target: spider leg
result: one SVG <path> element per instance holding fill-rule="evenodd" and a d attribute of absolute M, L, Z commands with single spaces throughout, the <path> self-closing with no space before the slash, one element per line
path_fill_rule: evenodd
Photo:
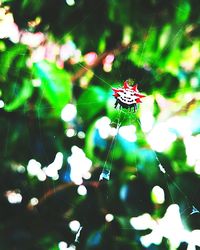
<path fill-rule="evenodd" d="M 116 109 L 119 103 L 118 104 L 118 100 L 116 100 L 114 108 Z"/>
<path fill-rule="evenodd" d="M 137 104 L 135 103 L 133 104 L 134 112 L 138 111 L 137 110 Z"/>

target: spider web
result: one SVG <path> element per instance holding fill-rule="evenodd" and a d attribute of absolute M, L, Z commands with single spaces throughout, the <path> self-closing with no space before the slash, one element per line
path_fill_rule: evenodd
<path fill-rule="evenodd" d="M 182 216 L 187 217 L 194 214 L 199 213 L 199 211 L 190 200 L 186 194 L 183 190 L 181 186 L 174 181 L 172 176 L 161 162 L 158 155 L 156 151 L 151 148 L 151 149 L 154 154 L 155 159 L 157 163 L 157 166 L 159 170 L 162 174 L 165 181 L 167 185 L 167 188 L 170 195 L 172 204 L 180 204 L 180 199 L 176 199 L 171 191 L 172 187 L 180 194 L 182 200 L 184 200 L 184 205 L 180 210 L 181 217 Z M 121 125 L 122 121 L 120 118 L 120 112 L 122 111 L 119 111 L 119 118 L 116 123 L 117 131 L 116 136 L 114 136 L 111 142 L 109 147 L 107 156 L 103 166 L 103 168 L 99 179 L 100 181 L 105 180 L 109 181 L 111 177 L 110 178 L 112 171 L 112 164 L 108 165 L 108 159 L 111 154 L 111 159 L 113 158 L 112 155 L 115 154 L 115 146 L 117 142 L 117 138 L 119 129 Z M 133 118 L 133 120 L 129 123 L 132 124 L 136 121 L 139 125 L 141 130 L 142 130 L 141 123 L 139 119 L 140 118 Z M 100 77 L 94 73 L 94 76 L 99 79 L 102 83 L 110 86 L 110 84 L 106 82 Z M 177 39 L 176 38 L 179 36 L 179 32 L 181 32 L 182 28 L 181 26 L 179 30 L 176 34 L 172 41 Z M 174 91 L 168 91 L 169 94 L 171 94 L 177 90 L 172 90 Z M 146 139 L 146 135 L 143 131 L 143 135 Z M 143 49 L 146 45 L 146 42 L 144 42 Z M 184 87 L 183 89 L 178 92 L 185 91 Z M 141 55 L 141 61 L 143 60 L 142 57 L 142 52 Z M 80 65 L 81 67 L 85 67 L 86 66 Z M 167 50 L 168 46 L 164 49 Z M 185 111 L 187 111 L 187 108 L 185 108 Z M 143 79 L 141 79 L 142 83 Z M 111 123 L 113 123 L 112 120 Z M 125 80 L 127 79 L 122 79 Z"/>
<path fill-rule="evenodd" d="M 116 145 L 118 142 L 118 136 L 120 127 L 122 126 L 124 121 L 128 115 L 129 124 L 132 125 L 139 124 L 138 129 L 140 129 L 144 138 L 146 138 L 146 134 L 142 130 L 141 122 L 137 115 L 123 110 L 119 110 L 118 115 L 115 119 L 111 121 L 111 125 L 114 125 L 116 129 L 116 133 L 113 137 L 108 148 L 107 155 L 104 160 L 104 164 L 100 173 L 99 180 L 100 184 L 103 179 L 105 179 L 108 181 L 112 181 L 112 171 L 115 166 L 112 165 L 114 155 L 118 153 L 115 152 Z M 183 209 L 180 211 L 181 215 L 188 217 L 199 213 L 198 209 L 197 204 L 193 204 L 185 193 L 182 188 L 173 178 L 159 158 L 159 156 L 156 151 L 150 148 L 154 155 L 155 159 L 157 163 L 157 167 L 165 180 L 169 192 L 171 197 L 171 203 L 173 204 L 175 203 L 179 205 L 180 204 L 179 200 L 178 202 L 171 191 L 170 185 L 172 185 L 180 195 L 185 204 Z M 38 106 L 38 111 L 36 124 L 37 124 L 41 139 L 42 141 L 43 133 L 40 123 L 42 118 L 40 112 L 45 112 L 45 111 L 53 108 L 49 107 L 44 110 L 44 106 L 40 107 L 43 98 L 42 94 L 39 99 Z M 102 86 L 107 86 L 111 89 L 112 85 L 106 81 L 99 75 L 93 71 L 94 79 L 97 78 L 101 82 Z M 48 150 L 44 144 L 43 151 L 46 156 L 48 162 L 52 162 L 52 156 L 50 160 Z M 80 226 L 75 238 L 77 242 L 79 237 L 81 232 L 85 229 Z M 140 60 L 143 61 L 143 53 L 144 49 L 147 44 L 147 41 L 144 41 L 142 52 L 140 56 Z M 121 72 L 119 72 L 119 76 L 116 77 L 117 82 L 122 82 L 127 79 L 122 79 Z M 5 156 L 7 153 L 7 144 L 9 140 L 8 136 L 7 136 L 4 153 Z M 175 40 L 182 28 L 180 27 L 174 38 Z M 80 63 L 79 62 L 79 66 L 87 69 L 88 68 Z M 10 126 L 7 129 L 7 134 L 9 134 Z M 32 133 L 27 127 L 27 133 Z M 137 169 L 137 161 L 132 164 L 135 164 Z M 150 24 L 149 31 L 152 27 Z M 180 92 L 185 90 L 183 88 Z M 170 94 L 173 91 L 169 91 Z M 86 103 L 81 105 L 87 105 Z M 143 82 L 143 79 L 140 80 Z M 56 140 L 56 138 L 53 139 Z M 51 182 L 54 183 L 54 181 Z M 196 188 L 193 189 L 196 190 Z"/>

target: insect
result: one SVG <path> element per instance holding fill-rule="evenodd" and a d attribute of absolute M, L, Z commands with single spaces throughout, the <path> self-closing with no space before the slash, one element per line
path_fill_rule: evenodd
<path fill-rule="evenodd" d="M 115 109 L 116 107 L 117 109 L 118 103 L 120 107 L 128 109 L 128 108 L 132 109 L 133 106 L 134 112 L 137 110 L 137 104 L 142 102 L 141 99 L 142 98 L 146 96 L 140 93 L 139 92 L 137 88 L 137 84 L 133 86 L 130 86 L 129 84 L 129 80 L 126 80 L 121 88 L 112 88 L 112 89 L 114 92 L 113 96 L 114 96 L 116 100 L 115 105 Z"/>

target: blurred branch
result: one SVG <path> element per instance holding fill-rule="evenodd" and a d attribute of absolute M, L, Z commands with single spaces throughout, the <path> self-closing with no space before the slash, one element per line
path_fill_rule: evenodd
<path fill-rule="evenodd" d="M 55 195 L 60 192 L 69 188 L 73 187 L 77 187 L 77 185 L 75 183 L 71 182 L 69 183 L 67 183 L 61 184 L 54 188 L 48 190 L 39 200 L 38 206 L 39 205 L 40 205 L 46 201 L 48 199 L 54 195 Z M 98 188 L 100 184 L 100 182 L 96 181 L 91 181 L 83 184 L 86 186 L 91 186 L 95 188 Z M 27 208 L 31 210 L 32 208 L 33 210 L 34 206 L 30 204 L 28 204 Z"/>
<path fill-rule="evenodd" d="M 82 64 L 82 68 L 73 75 L 71 79 L 72 81 L 73 82 L 74 82 L 83 76 L 87 71 L 96 67 L 100 64 L 101 64 L 104 59 L 105 59 L 107 55 L 111 54 L 115 56 L 115 57 L 120 54 L 125 50 L 129 48 L 131 44 L 130 42 L 129 44 L 125 45 L 124 44 L 120 44 L 117 48 L 107 51 L 99 55 L 93 64 L 89 66 L 83 66 Z"/>

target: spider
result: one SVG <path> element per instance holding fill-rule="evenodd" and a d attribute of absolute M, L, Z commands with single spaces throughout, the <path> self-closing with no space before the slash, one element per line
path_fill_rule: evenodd
<path fill-rule="evenodd" d="M 116 109 L 119 103 L 120 108 L 126 108 L 126 109 L 130 108 L 130 110 L 131 110 L 133 106 L 134 112 L 137 110 L 137 104 L 142 102 L 141 99 L 142 98 L 146 96 L 140 93 L 139 92 L 137 88 L 137 84 L 133 86 L 129 86 L 128 82 L 130 81 L 126 80 L 121 88 L 112 88 L 112 89 L 114 92 L 113 96 L 116 98 L 115 107 Z"/>

